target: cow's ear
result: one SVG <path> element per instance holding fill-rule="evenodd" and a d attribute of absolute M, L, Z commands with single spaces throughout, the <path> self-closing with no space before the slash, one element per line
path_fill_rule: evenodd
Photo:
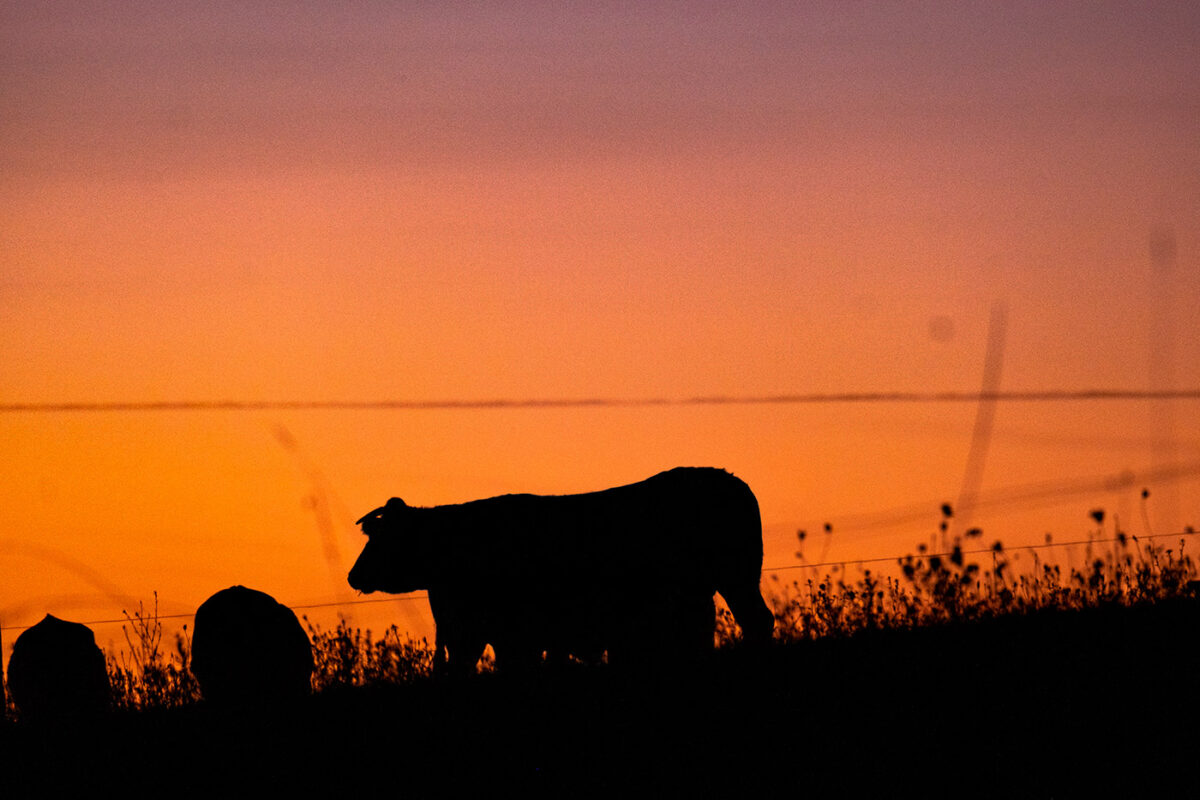
<path fill-rule="evenodd" d="M 406 503 L 400 498 L 394 497 L 388 500 L 384 508 L 385 512 L 395 512 L 407 508 Z"/>

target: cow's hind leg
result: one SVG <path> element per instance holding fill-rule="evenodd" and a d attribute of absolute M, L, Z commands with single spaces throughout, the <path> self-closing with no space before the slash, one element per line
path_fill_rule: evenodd
<path fill-rule="evenodd" d="M 672 639 L 672 648 L 677 655 L 684 658 L 698 658 L 711 653 L 714 643 L 716 605 L 710 589 L 691 588 L 679 598 L 674 619 L 669 621 L 674 629 L 671 633 Z"/>
<path fill-rule="evenodd" d="M 543 651 L 531 646 L 510 646 L 495 648 L 496 654 L 496 670 L 508 674 L 526 674 L 532 672 L 542 663 Z"/>
<path fill-rule="evenodd" d="M 612 637 L 609 649 L 610 662 L 625 662 L 645 667 L 673 667 L 681 662 L 703 657 L 712 652 L 715 623 L 715 606 L 711 589 L 695 586 L 666 585 L 641 595 L 638 602 L 623 617 L 624 623 L 618 636 Z"/>
<path fill-rule="evenodd" d="M 446 674 L 447 669 L 447 648 L 444 637 L 439 629 L 436 633 L 435 638 L 435 644 L 432 666 L 434 675 Z"/>

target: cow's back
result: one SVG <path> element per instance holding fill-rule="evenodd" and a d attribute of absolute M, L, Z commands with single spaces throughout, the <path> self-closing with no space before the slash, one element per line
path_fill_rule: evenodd
<path fill-rule="evenodd" d="M 633 484 L 595 492 L 570 495 L 506 495 L 437 509 L 447 546 L 463 555 L 458 564 L 468 568 L 477 564 L 481 573 L 503 576 L 504 580 L 542 580 L 555 571 L 656 572 L 683 565 L 709 573 L 732 563 L 757 574 L 762 560 L 761 525 L 757 501 L 746 483 L 724 470 L 709 468 L 677 468 Z"/>

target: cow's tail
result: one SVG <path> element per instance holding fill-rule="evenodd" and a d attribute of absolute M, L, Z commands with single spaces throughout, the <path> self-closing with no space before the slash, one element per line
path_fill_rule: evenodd
<path fill-rule="evenodd" d="M 747 643 L 755 645 L 765 645 L 771 641 L 775 622 L 774 615 L 761 595 L 757 579 L 752 583 L 739 583 L 734 586 L 728 586 L 718 589 L 742 629 L 744 639 Z"/>
<path fill-rule="evenodd" d="M 728 478 L 731 495 L 723 505 L 724 511 L 718 525 L 722 541 L 727 542 L 730 549 L 723 556 L 724 565 L 717 588 L 743 632 L 746 643 L 766 645 L 772 639 L 775 621 L 774 615 L 761 594 L 760 585 L 763 554 L 761 517 L 757 500 L 749 486 L 730 474 Z"/>

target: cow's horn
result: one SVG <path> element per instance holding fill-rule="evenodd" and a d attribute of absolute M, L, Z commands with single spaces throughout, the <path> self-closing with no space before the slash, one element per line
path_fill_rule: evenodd
<path fill-rule="evenodd" d="M 401 498 L 392 498 L 382 507 L 376 508 L 356 521 L 355 525 L 361 525 L 367 520 L 380 517 L 389 512 L 394 512 L 408 507 Z"/>
<path fill-rule="evenodd" d="M 355 524 L 357 525 L 361 525 L 369 519 L 379 516 L 383 510 L 382 506 L 381 508 L 377 508 L 366 514 L 357 520 Z"/>

